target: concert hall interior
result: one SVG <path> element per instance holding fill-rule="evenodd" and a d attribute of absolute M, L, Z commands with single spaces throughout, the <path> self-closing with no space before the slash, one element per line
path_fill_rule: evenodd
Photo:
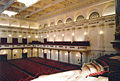
<path fill-rule="evenodd" d="M 0 0 L 0 81 L 120 81 L 120 22 L 120 0 Z"/>

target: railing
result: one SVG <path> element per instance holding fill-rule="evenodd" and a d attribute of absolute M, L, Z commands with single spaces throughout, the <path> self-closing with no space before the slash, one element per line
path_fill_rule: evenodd
<path fill-rule="evenodd" d="M 41 44 L 13 44 L 15 45 L 7 44 L 3 45 L 5 44 L 1 45 L 0 44 L 0 49 L 11 49 L 11 48 L 15 49 L 16 47 L 16 49 L 21 48 L 19 49 L 24 48 L 36 48 L 49 49 L 55 49 L 68 50 L 72 50 L 81 51 L 85 51 L 90 50 L 90 47 L 88 46 L 74 46 L 60 45 L 55 45 Z"/>

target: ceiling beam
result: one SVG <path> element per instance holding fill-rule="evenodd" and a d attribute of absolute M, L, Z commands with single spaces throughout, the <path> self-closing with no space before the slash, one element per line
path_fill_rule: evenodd
<path fill-rule="evenodd" d="M 9 5 L 11 5 L 17 0 L 11 0 L 4 6 L 3 7 L 0 11 L 0 13 L 1 13 L 5 10 L 11 6 Z"/>
<path fill-rule="evenodd" d="M 58 0 L 53 3 L 47 5 L 41 9 L 41 8 L 25 16 L 25 18 L 30 16 L 41 11 L 54 5 L 63 1 L 65 0 Z"/>

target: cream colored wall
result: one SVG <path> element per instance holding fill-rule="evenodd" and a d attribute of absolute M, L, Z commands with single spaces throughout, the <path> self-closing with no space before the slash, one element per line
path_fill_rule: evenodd
<path fill-rule="evenodd" d="M 68 63 L 68 52 L 66 51 L 60 51 L 60 60 L 61 62 L 65 62 Z"/>
<path fill-rule="evenodd" d="M 20 49 L 14 49 L 13 52 L 13 59 L 18 59 L 22 58 L 22 50 Z"/>
<path fill-rule="evenodd" d="M 52 50 L 51 52 L 51 56 L 52 58 L 50 59 L 54 60 L 58 60 L 58 51 L 56 50 Z"/>
<path fill-rule="evenodd" d="M 35 47 L 33 50 L 33 57 L 37 57 L 37 49 Z"/>
<path fill-rule="evenodd" d="M 83 63 L 86 63 L 90 61 L 90 59 L 94 59 L 100 56 L 100 50 L 105 51 L 105 53 L 111 54 L 111 51 L 115 51 L 113 48 L 111 43 L 110 42 L 114 40 L 115 29 L 115 15 L 112 14 L 115 14 L 115 2 L 113 1 L 111 2 L 98 4 L 90 6 L 69 12 L 70 13 L 64 13 L 60 15 L 55 16 L 51 18 L 40 21 L 36 22 L 38 23 L 33 22 L 34 24 L 35 25 L 31 24 L 31 28 L 37 29 L 36 28 L 41 24 L 43 29 L 43 25 L 47 23 L 48 25 L 52 22 L 55 22 L 55 26 L 51 27 L 47 27 L 47 29 L 35 30 L 20 29 L 16 29 L 12 28 L 13 29 L 5 28 L 1 28 L 0 31 L 0 37 L 6 37 L 8 38 L 8 42 L 10 43 L 12 42 L 12 38 L 18 38 L 20 44 L 22 42 L 22 38 L 26 37 L 28 40 L 28 42 L 31 42 L 36 40 L 44 42 L 43 41 L 43 40 L 46 36 L 49 42 L 50 41 L 90 41 L 91 53 L 87 53 L 83 52 Z M 7 20 L 0 18 L 0 22 L 2 26 L 3 25 L 7 24 L 11 26 L 18 25 L 15 27 L 21 28 L 19 27 L 24 28 L 25 25 L 29 26 L 31 22 L 26 21 L 25 20 L 26 24 L 21 24 L 24 22 L 21 20 L 16 20 L 16 23 L 10 22 L 8 22 L 12 20 Z M 79 52 L 70 52 L 70 62 L 74 64 L 77 64 L 81 61 Z M 60 51 L 60 61 L 65 62 L 69 61 L 68 60 L 68 56 L 66 51 Z M 52 50 L 51 53 L 52 56 L 51 56 L 53 60 L 58 60 L 58 50 Z M 100 16 L 99 18 L 93 19 L 90 20 L 89 17 L 92 12 L 98 12 Z M 12 57 L 14 58 L 12 59 L 22 58 L 21 51 L 19 49 L 17 53 L 13 52 L 17 55 Z M 76 18 L 80 15 L 82 15 L 86 18 L 85 19 L 78 22 L 75 22 Z M 73 22 L 71 23 L 66 24 L 66 22 L 65 22 L 67 18 L 72 18 Z M 39 49 L 39 57 L 43 57 L 43 50 L 41 49 Z M 65 23 L 62 25 L 57 25 L 58 20 L 61 20 Z M 7 51 L 8 55 L 8 59 L 11 59 L 11 51 L 9 50 Z M 31 57 L 31 49 L 27 49 L 28 55 L 28 57 Z M 45 50 L 47 53 L 47 58 L 50 59 L 50 57 L 49 50 L 45 49 Z M 33 53 L 33 57 L 37 57 L 37 50 L 36 52 L 34 48 Z M 88 23 L 93 23 L 98 21 L 99 23 L 94 24 L 90 24 Z M 114 21 L 104 22 L 108 20 L 114 20 Z M 103 34 L 100 34 L 100 31 L 103 31 Z M 87 35 L 83 34 L 87 31 Z M 13 37 L 9 37 L 10 33 L 12 36 Z M 36 35 L 38 35 L 38 38 L 35 38 Z M 80 25 L 83 24 L 82 26 L 78 26 L 76 25 Z M 6 30 L 6 32 L 1 31 L 3 30 Z M 19 37 L 19 35 L 22 35 L 22 37 Z M 111 16 L 109 18 L 109 15 L 113 15 Z M 114 25 L 109 25 L 112 23 Z M 10 30 L 12 32 L 7 32 Z M 29 35 L 31 36 L 30 38 L 28 37 Z M 17 33 L 13 32 L 16 31 L 17 31 Z M 22 32 L 26 32 L 27 33 L 24 33 Z M 21 30 L 22 33 L 21 33 L 20 33 Z M 28 32 L 31 32 L 30 34 Z M 34 31 L 34 34 L 31 34 L 33 33 Z M 74 33 L 74 35 L 71 34 Z M 104 54 L 103 52 L 102 54 Z M 48 33 L 45 33 L 46 32 Z"/>
<path fill-rule="evenodd" d="M 43 58 L 43 49 L 39 49 L 39 57 Z"/>

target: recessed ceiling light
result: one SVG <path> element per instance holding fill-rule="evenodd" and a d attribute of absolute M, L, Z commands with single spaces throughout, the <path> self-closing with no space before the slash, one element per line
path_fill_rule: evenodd
<path fill-rule="evenodd" d="M 16 15 L 18 13 L 16 12 L 6 10 L 1 13 L 6 14 L 11 17 L 12 15 Z"/>
<path fill-rule="evenodd" d="M 34 4 L 40 0 L 17 0 L 17 2 L 23 3 L 28 7 Z"/>

